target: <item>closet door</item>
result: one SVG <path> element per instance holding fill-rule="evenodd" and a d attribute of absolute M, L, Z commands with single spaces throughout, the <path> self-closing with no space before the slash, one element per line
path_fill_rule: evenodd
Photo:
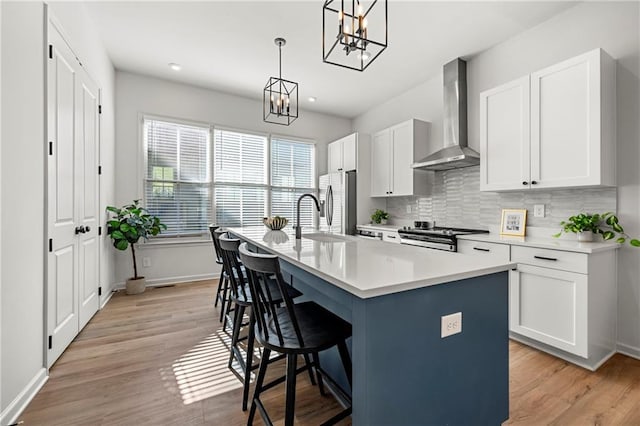
<path fill-rule="evenodd" d="M 49 40 L 50 52 L 47 66 L 48 126 L 47 197 L 48 260 L 47 273 L 47 309 L 48 349 L 47 364 L 51 366 L 98 309 L 98 294 L 99 258 L 97 233 L 99 213 L 98 156 L 98 88 L 81 66 L 70 48 L 53 25 L 49 25 Z"/>

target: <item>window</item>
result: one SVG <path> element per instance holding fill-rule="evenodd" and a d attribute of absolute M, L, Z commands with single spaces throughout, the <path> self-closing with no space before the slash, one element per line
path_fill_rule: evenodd
<path fill-rule="evenodd" d="M 161 236 L 208 236 L 208 225 L 212 222 L 228 227 L 261 225 L 263 217 L 277 215 L 287 217 L 293 226 L 295 219 L 296 202 L 300 195 L 308 192 L 315 193 L 315 145 L 309 142 L 280 137 L 221 129 L 214 129 L 212 144 L 210 126 L 146 117 L 143 121 L 145 161 L 144 190 L 145 204 L 151 213 L 159 216 L 169 228 Z M 301 225 L 314 226 L 315 209 L 312 202 L 308 200 L 301 205 Z"/>
<path fill-rule="evenodd" d="M 214 130 L 214 175 L 216 223 L 227 227 L 260 225 L 267 210 L 267 157 L 268 141 L 267 137 L 224 130 Z"/>
<path fill-rule="evenodd" d="M 210 127 L 189 125 L 158 120 L 144 117 L 144 139 L 146 166 L 144 186 L 145 205 L 152 214 L 160 216 L 169 229 L 162 234 L 166 236 L 189 235 L 198 235 L 206 231 L 211 217 L 212 206 L 210 164 Z"/>
<path fill-rule="evenodd" d="M 315 165 L 314 158 L 315 150 L 313 144 L 294 141 L 276 137 L 271 138 L 271 184 L 272 188 L 271 215 L 275 215 L 287 217 L 293 226 L 295 220 L 296 202 L 300 195 L 309 192 L 315 192 Z M 315 209 L 311 200 L 306 200 L 301 206 L 300 216 L 302 226 L 312 226 Z"/>

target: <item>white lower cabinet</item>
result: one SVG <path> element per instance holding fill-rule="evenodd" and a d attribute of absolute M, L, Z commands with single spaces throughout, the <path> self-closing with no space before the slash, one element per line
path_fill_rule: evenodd
<path fill-rule="evenodd" d="M 588 282 L 587 275 L 529 265 L 519 264 L 517 269 L 510 272 L 510 327 L 511 331 L 557 348 L 588 359 L 588 344 L 587 328 Z"/>
<path fill-rule="evenodd" d="M 509 325 L 511 338 L 591 370 L 595 370 L 616 351 L 617 299 L 616 246 L 612 244 L 609 249 L 587 253 L 509 244 L 492 243 L 483 241 L 458 240 L 459 253 L 481 256 L 491 256 L 501 261 L 510 261 L 517 264 L 517 268 L 509 272 Z"/>

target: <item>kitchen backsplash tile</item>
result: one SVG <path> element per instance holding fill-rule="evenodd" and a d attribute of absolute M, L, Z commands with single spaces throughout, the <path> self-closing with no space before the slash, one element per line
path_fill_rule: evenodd
<path fill-rule="evenodd" d="M 387 207 L 392 222 L 403 223 L 415 220 L 435 220 L 437 224 L 460 227 L 484 228 L 500 226 L 502 208 L 524 208 L 528 209 L 527 226 L 554 228 L 559 227 L 559 222 L 580 211 L 591 212 L 616 211 L 616 188 L 575 189 L 550 190 L 536 190 L 498 193 L 488 192 L 480 192 L 479 166 L 440 172 L 436 172 L 431 196 L 388 198 Z M 545 218 L 533 217 L 534 204 L 545 204 Z M 410 205 L 411 214 L 407 212 Z"/>

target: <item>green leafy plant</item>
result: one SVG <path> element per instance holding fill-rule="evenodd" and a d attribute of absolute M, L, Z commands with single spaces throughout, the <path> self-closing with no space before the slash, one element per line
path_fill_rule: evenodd
<path fill-rule="evenodd" d="M 113 241 L 113 244 L 116 249 L 124 251 L 130 246 L 131 248 L 134 271 L 134 279 L 141 278 L 138 276 L 135 249 L 135 245 L 142 237 L 145 241 L 150 236 L 154 236 L 159 235 L 162 231 L 167 229 L 167 226 L 161 222 L 160 218 L 152 215 L 143 207 L 139 205 L 140 200 L 134 200 L 132 204 L 126 205 L 121 208 L 110 206 L 106 209 L 114 215 L 108 220 L 107 233 Z"/>
<path fill-rule="evenodd" d="M 386 220 L 389 218 L 389 214 L 381 209 L 377 209 L 371 216 L 371 219 L 373 223 L 380 224 L 382 220 Z"/>
<path fill-rule="evenodd" d="M 590 231 L 596 234 L 600 234 L 604 240 L 611 240 L 616 238 L 616 242 L 622 244 L 628 240 L 631 245 L 635 247 L 640 247 L 640 240 L 631 237 L 625 233 L 623 228 L 619 223 L 619 218 L 610 212 L 602 214 L 597 214 L 582 213 L 572 216 L 566 221 L 561 221 L 560 225 L 562 226 L 561 231 L 553 236 L 557 238 L 563 233 L 577 233 L 586 231 Z"/>

